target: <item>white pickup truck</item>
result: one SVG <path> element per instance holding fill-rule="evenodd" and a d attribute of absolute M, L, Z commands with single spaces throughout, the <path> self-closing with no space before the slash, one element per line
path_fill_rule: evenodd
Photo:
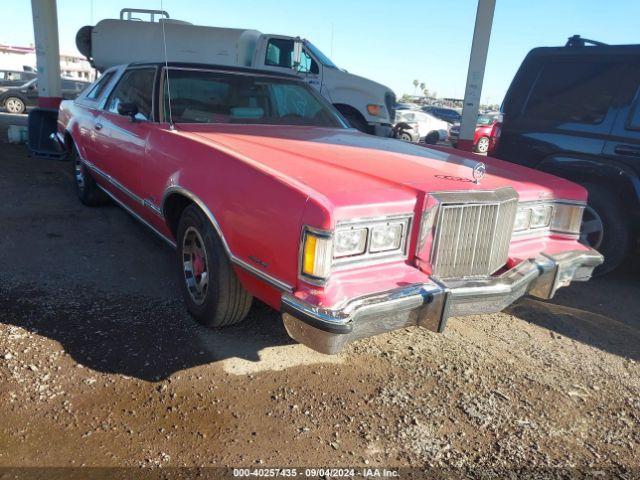
<path fill-rule="evenodd" d="M 127 8 L 120 11 L 120 19 L 105 19 L 92 26 L 82 27 L 75 38 L 78 48 L 91 62 L 100 72 L 115 65 L 142 61 L 155 62 L 187 62 L 249 67 L 280 71 L 295 71 L 334 105 L 352 126 L 366 132 L 382 136 L 390 136 L 394 117 L 395 94 L 388 87 L 338 68 L 331 60 L 309 41 L 282 35 L 264 34 L 256 30 L 209 27 L 194 25 L 188 22 L 171 19 L 166 11 Z M 149 21 L 143 21 L 133 15 L 140 14 L 149 14 Z"/>

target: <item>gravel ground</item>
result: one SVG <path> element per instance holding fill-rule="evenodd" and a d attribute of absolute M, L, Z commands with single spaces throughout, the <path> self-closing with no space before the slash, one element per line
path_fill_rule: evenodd
<path fill-rule="evenodd" d="M 388 467 L 476 478 L 640 478 L 640 294 L 636 259 L 616 274 L 565 289 L 550 303 L 525 298 L 503 313 L 451 320 L 444 335 L 412 328 L 357 342 L 338 356 L 323 356 L 291 341 L 284 331 L 278 313 L 257 302 L 245 323 L 218 332 L 195 325 L 185 313 L 177 288 L 173 252 L 117 207 L 85 209 L 74 198 L 69 164 L 28 158 L 24 146 L 0 146 L 0 467 L 87 466 L 111 467 L 244 466 Z"/>

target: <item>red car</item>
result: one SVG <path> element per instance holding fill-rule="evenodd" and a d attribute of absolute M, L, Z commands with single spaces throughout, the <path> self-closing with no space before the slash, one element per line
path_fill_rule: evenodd
<path fill-rule="evenodd" d="M 474 151 L 478 153 L 491 154 L 497 146 L 501 131 L 501 118 L 500 114 L 484 114 L 478 116 L 474 138 Z M 450 128 L 449 135 L 449 140 L 454 147 L 457 146 L 460 130 L 460 124 L 456 123 Z"/>
<path fill-rule="evenodd" d="M 61 102 L 56 139 L 73 160 L 75 184 L 81 203 L 96 207 L 108 196 L 175 248 L 186 306 L 194 318 L 206 326 L 219 327 L 239 322 L 247 315 L 254 296 L 281 311 L 288 334 L 317 351 L 335 353 L 352 340 L 414 324 L 442 332 L 448 317 L 498 311 L 527 293 L 546 299 L 573 280 L 587 280 L 603 257 L 577 241 L 586 190 L 566 180 L 490 158 L 480 164 L 472 154 L 452 154 L 396 140 L 370 136 L 349 128 L 334 108 L 305 83 L 292 76 L 248 69 L 172 63 L 119 66 L 106 71 L 99 81 L 76 100 Z"/>

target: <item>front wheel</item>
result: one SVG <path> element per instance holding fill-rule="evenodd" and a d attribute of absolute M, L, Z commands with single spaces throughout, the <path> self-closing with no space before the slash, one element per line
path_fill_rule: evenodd
<path fill-rule="evenodd" d="M 249 311 L 253 298 L 244 288 L 237 277 L 223 246 L 209 220 L 196 205 L 187 207 L 181 217 L 177 235 L 178 245 L 178 266 L 183 294 L 189 313 L 201 324 L 208 327 L 221 327 L 237 323 L 243 320 Z"/>
<path fill-rule="evenodd" d="M 587 184 L 588 195 L 588 203 L 585 209 L 581 226 L 580 242 L 599 251 L 604 257 L 604 263 L 595 270 L 596 276 L 611 272 L 621 264 L 631 249 L 631 232 L 628 219 L 624 213 L 623 207 L 618 198 L 607 189 L 597 185 Z"/>
<path fill-rule="evenodd" d="M 438 143 L 439 139 L 439 133 L 436 131 L 431 131 L 425 138 L 425 143 L 434 145 Z"/>
<path fill-rule="evenodd" d="M 14 97 L 10 97 L 5 100 L 5 107 L 7 112 L 15 114 L 23 114 L 26 110 L 26 106 L 24 102 L 20 98 Z"/>
<path fill-rule="evenodd" d="M 404 141 L 411 142 L 413 141 L 412 137 L 409 133 L 405 132 L 403 132 L 399 134 L 397 138 Z"/>

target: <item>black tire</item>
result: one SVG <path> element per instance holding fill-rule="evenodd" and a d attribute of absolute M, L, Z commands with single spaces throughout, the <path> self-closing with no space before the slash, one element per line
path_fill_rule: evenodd
<path fill-rule="evenodd" d="M 93 207 L 104 205 L 109 202 L 107 195 L 98 187 L 91 173 L 87 167 L 82 161 L 75 145 L 73 145 L 70 155 L 75 188 L 78 197 L 81 203 L 86 206 Z"/>
<path fill-rule="evenodd" d="M 409 133 L 405 132 L 403 132 L 399 134 L 397 138 L 401 140 L 409 142 L 413 142 L 413 138 L 412 137 Z"/>
<path fill-rule="evenodd" d="M 26 110 L 26 106 L 23 100 L 18 97 L 11 96 L 4 99 L 4 106 L 7 112 L 14 114 L 23 114 Z"/>
<path fill-rule="evenodd" d="M 237 277 L 219 237 L 208 219 L 196 205 L 190 205 L 184 211 L 180 220 L 177 235 L 177 260 L 181 287 L 188 311 L 198 323 L 210 328 L 228 326 L 242 321 L 249 312 L 253 298 L 244 288 Z M 202 250 L 202 270 L 196 271 L 197 262 L 195 258 L 197 249 Z M 198 285 L 206 271 L 207 277 L 206 289 L 199 290 Z"/>
<path fill-rule="evenodd" d="M 363 117 L 355 110 L 348 109 L 339 107 L 336 107 L 350 126 L 364 133 L 371 134 L 373 133 L 371 127 L 367 123 Z"/>
<path fill-rule="evenodd" d="M 624 213 L 623 205 L 618 197 L 606 188 L 593 184 L 585 184 L 589 194 L 588 201 L 588 206 L 583 218 L 581 242 L 599 251 L 604 257 L 604 263 L 595 270 L 595 275 L 601 275 L 611 272 L 621 264 L 630 252 L 632 241 L 629 219 Z M 593 215 L 598 216 L 602 226 L 601 240 L 596 244 L 596 240 L 593 236 L 589 237 L 586 230 L 587 224 L 593 221 Z"/>
<path fill-rule="evenodd" d="M 430 144 L 434 145 L 438 143 L 440 137 L 438 132 L 436 131 L 432 131 L 426 135 L 425 140 L 425 144 Z"/>

